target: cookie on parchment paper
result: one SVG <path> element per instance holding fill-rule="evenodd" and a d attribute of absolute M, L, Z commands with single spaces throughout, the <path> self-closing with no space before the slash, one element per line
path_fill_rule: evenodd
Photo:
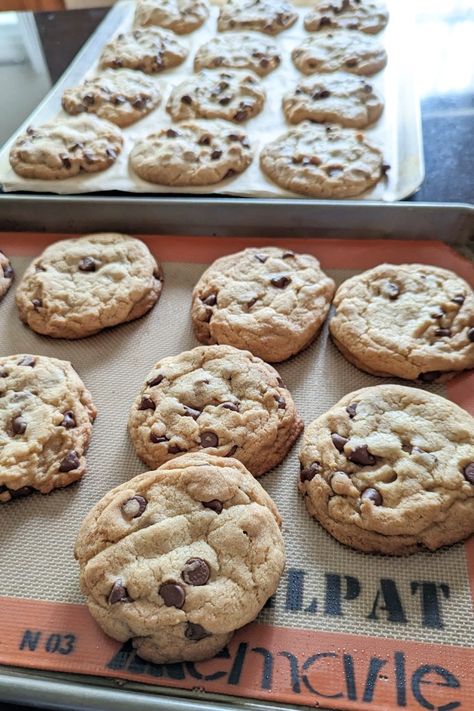
<path fill-rule="evenodd" d="M 140 70 L 148 74 L 154 74 L 179 65 L 185 60 L 188 54 L 188 49 L 176 36 L 173 32 L 165 29 L 153 27 L 133 29 L 126 33 L 121 33 L 114 38 L 105 46 L 100 59 L 100 64 L 103 69 L 109 67 L 116 69 L 124 67 L 135 70 Z"/>
<path fill-rule="evenodd" d="M 318 0 L 313 8 L 306 16 L 304 22 L 305 29 L 311 32 L 333 28 L 357 30 L 374 35 L 384 29 L 387 24 L 389 15 L 385 3 L 380 0 L 329 0 Z"/>
<path fill-rule="evenodd" d="M 343 70 L 355 74 L 369 76 L 381 71 L 387 64 L 387 54 L 382 44 L 373 38 L 361 33 L 348 30 L 335 30 L 333 31 L 321 32 L 304 40 L 302 44 L 292 50 L 291 57 L 296 67 L 304 74 L 323 73 Z"/>
<path fill-rule="evenodd" d="M 212 38 L 198 49 L 194 61 L 194 68 L 196 72 L 205 69 L 225 68 L 250 70 L 263 77 L 267 75 L 279 66 L 281 62 L 281 53 L 273 39 L 254 32 L 242 33 L 238 32 L 234 33 L 227 32 Z"/>
<path fill-rule="evenodd" d="M 140 26 L 157 25 L 173 31 L 178 34 L 186 34 L 192 32 L 202 26 L 209 16 L 209 6 L 206 0 L 137 0 L 134 23 Z"/>
<path fill-rule="evenodd" d="M 9 259 L 1 249 L 0 252 L 0 301 L 6 293 L 10 287 L 14 277 L 14 271 Z"/>
<path fill-rule="evenodd" d="M 272 35 L 276 35 L 292 26 L 298 20 L 298 15 L 293 5 L 287 0 L 226 0 L 220 11 L 218 21 L 218 28 L 220 32 L 232 30 L 255 30 Z"/>
<path fill-rule="evenodd" d="M 422 390 L 398 385 L 379 385 L 350 393 L 306 428 L 300 455 L 301 465 L 299 487 L 304 496 L 308 511 L 340 542 L 362 551 L 401 555 L 413 553 L 423 548 L 432 550 L 461 541 L 474 533 L 474 419 L 465 411 L 450 401 Z"/>

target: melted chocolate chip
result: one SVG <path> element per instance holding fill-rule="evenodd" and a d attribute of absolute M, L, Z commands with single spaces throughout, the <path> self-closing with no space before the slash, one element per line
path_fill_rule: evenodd
<path fill-rule="evenodd" d="M 129 598 L 127 589 L 123 586 L 122 579 L 117 579 L 114 583 L 109 594 L 108 599 L 108 603 L 111 604 L 131 602 L 131 599 Z"/>
<path fill-rule="evenodd" d="M 354 403 L 346 407 L 346 411 L 350 418 L 351 419 L 353 419 L 355 417 L 357 408 L 357 404 Z"/>
<path fill-rule="evenodd" d="M 284 275 L 275 275 L 277 276 L 273 276 L 270 280 L 271 284 L 277 288 L 281 288 L 282 289 L 289 285 L 291 282 L 291 277 Z"/>
<path fill-rule="evenodd" d="M 187 105 L 191 105 L 193 102 L 192 97 L 188 95 L 183 95 L 180 100 L 181 100 L 181 102 Z"/>
<path fill-rule="evenodd" d="M 162 443 L 167 442 L 170 440 L 165 436 L 156 435 L 152 431 L 149 438 L 152 443 Z"/>
<path fill-rule="evenodd" d="M 113 160 L 115 160 L 117 156 L 116 151 L 108 147 L 107 147 L 105 151 L 106 155 Z"/>
<path fill-rule="evenodd" d="M 205 448 L 210 447 L 217 447 L 219 443 L 218 436 L 213 432 L 209 431 L 201 432 L 200 441 L 200 446 Z"/>
<path fill-rule="evenodd" d="M 185 583 L 195 586 L 203 586 L 209 581 L 210 575 L 210 568 L 207 562 L 203 558 L 194 557 L 187 560 L 182 572 L 182 577 Z"/>
<path fill-rule="evenodd" d="M 156 409 L 156 405 L 152 398 L 148 396 L 143 396 L 143 397 L 138 407 L 138 410 L 150 410 L 148 409 L 154 410 Z"/>
<path fill-rule="evenodd" d="M 72 411 L 66 411 L 64 414 L 63 419 L 60 424 L 60 426 L 70 429 L 76 427 L 76 422 L 74 414 Z"/>
<path fill-rule="evenodd" d="M 376 506 L 380 506 L 383 502 L 382 496 L 376 489 L 372 488 L 367 488 L 362 492 L 361 497 L 361 501 L 368 501 L 372 502 Z"/>
<path fill-rule="evenodd" d="M 452 333 L 451 334 L 451 329 L 447 328 L 437 328 L 435 331 L 435 335 L 438 337 L 451 337 Z"/>
<path fill-rule="evenodd" d="M 300 478 L 301 482 L 310 481 L 314 478 L 315 475 L 321 471 L 321 466 L 318 462 L 313 462 L 310 466 L 301 470 L 300 474 Z"/>
<path fill-rule="evenodd" d="M 472 462 L 468 464 L 463 468 L 463 475 L 464 477 L 469 483 L 474 485 L 474 462 Z"/>
<path fill-rule="evenodd" d="M 80 260 L 78 267 L 79 270 L 85 272 L 95 272 L 97 264 L 95 259 L 89 256 L 86 256 Z"/>
<path fill-rule="evenodd" d="M 453 302 L 459 305 L 461 305 L 463 304 L 465 300 L 465 296 L 461 294 L 457 295 L 456 295 L 450 300 Z"/>
<path fill-rule="evenodd" d="M 196 420 L 202 413 L 202 411 L 185 405 L 183 406 L 185 413 L 184 411 L 184 416 L 189 416 Z"/>
<path fill-rule="evenodd" d="M 207 502 L 201 502 L 204 507 L 210 509 L 216 513 L 219 514 L 222 512 L 223 508 L 223 504 L 220 500 L 214 499 Z"/>
<path fill-rule="evenodd" d="M 34 367 L 36 362 L 35 358 L 29 355 L 25 355 L 24 357 L 20 359 L 21 360 L 17 362 L 17 365 L 21 366 L 25 366 Z"/>
<path fill-rule="evenodd" d="M 348 67 L 356 67 L 358 64 L 358 59 L 356 58 L 351 58 L 347 60 L 346 59 L 345 65 Z"/>
<path fill-rule="evenodd" d="M 142 495 L 136 495 L 126 500 L 122 505 L 121 509 L 123 513 L 126 517 L 130 519 L 134 519 L 140 517 L 144 512 L 147 506 L 147 501 Z"/>
<path fill-rule="evenodd" d="M 439 371 L 428 371 L 430 372 L 420 373 L 418 377 L 421 381 L 426 382 L 432 382 L 439 378 L 441 376 L 441 372 Z"/>
<path fill-rule="evenodd" d="M 375 464 L 376 460 L 374 456 L 368 451 L 367 445 L 363 445 L 358 447 L 348 455 L 348 459 L 352 462 L 361 466 L 369 466 Z"/>
<path fill-rule="evenodd" d="M 158 374 L 147 381 L 147 386 L 152 387 L 156 386 L 160 384 L 164 378 L 164 375 L 160 374 Z"/>
<path fill-rule="evenodd" d="M 214 160 L 218 160 L 222 155 L 222 151 L 218 150 L 214 150 L 211 154 L 211 159 Z"/>
<path fill-rule="evenodd" d="M 182 608 L 184 604 L 186 595 L 184 588 L 180 584 L 171 582 L 161 584 L 159 590 L 159 594 L 163 599 L 166 606 L 171 607 Z"/>
<path fill-rule="evenodd" d="M 15 435 L 20 435 L 24 434 L 27 428 L 27 422 L 22 416 L 18 416 L 13 419 L 11 424 L 12 430 Z"/>
<path fill-rule="evenodd" d="M 204 304 L 208 306 L 214 306 L 217 302 L 217 295 L 215 294 L 210 294 L 205 298 L 201 299 Z"/>
<path fill-rule="evenodd" d="M 201 625 L 196 623 L 188 622 L 185 631 L 185 637 L 192 641 L 199 641 L 211 635 Z"/>
<path fill-rule="evenodd" d="M 7 489 L 9 492 L 12 500 L 13 499 L 22 498 L 31 494 L 35 491 L 34 487 L 29 486 L 25 486 L 18 489 Z"/>
<path fill-rule="evenodd" d="M 76 451 L 72 450 L 67 455 L 61 462 L 59 466 L 59 472 L 67 472 L 72 471 L 76 469 L 80 466 L 80 460 L 78 455 Z"/>
<path fill-rule="evenodd" d="M 266 262 L 269 257 L 269 255 L 262 253 L 258 253 L 254 255 L 254 258 L 258 260 L 259 262 L 264 263 Z"/>
<path fill-rule="evenodd" d="M 178 132 L 172 129 L 168 129 L 166 132 L 166 136 L 169 138 L 173 138 L 178 136 L 179 135 Z"/>
<path fill-rule="evenodd" d="M 239 403 L 227 402 L 225 402 L 221 404 L 222 407 L 229 410 L 239 412 Z"/>
<path fill-rule="evenodd" d="M 332 433 L 334 434 L 331 434 L 331 438 L 334 445 L 339 452 L 344 453 L 344 445 L 347 443 L 348 439 L 343 437 L 336 433 Z"/>
<path fill-rule="evenodd" d="M 31 300 L 31 302 L 35 310 L 41 307 L 42 305 L 42 300 L 37 298 Z"/>

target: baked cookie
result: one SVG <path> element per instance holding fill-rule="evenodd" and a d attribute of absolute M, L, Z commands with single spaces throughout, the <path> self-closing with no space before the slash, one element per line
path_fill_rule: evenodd
<path fill-rule="evenodd" d="M 405 264 L 399 265 L 383 264 L 347 280 L 337 290 L 334 302 L 337 312 L 330 322 L 330 330 L 333 341 L 348 360 L 364 371 L 383 377 L 395 376 L 406 379 L 419 379 L 426 382 L 436 380 L 444 374 L 474 368 L 474 293 L 468 284 L 453 272 L 437 267 L 418 264 Z"/>
<path fill-rule="evenodd" d="M 348 74 L 328 74 L 313 76 L 300 82 L 296 87 L 285 94 L 282 102 L 284 114 L 289 122 L 295 124 L 308 119 L 317 123 L 332 122 L 348 127 L 363 128 L 375 122 L 380 117 L 385 103 L 379 93 L 364 79 Z"/>
<path fill-rule="evenodd" d="M 43 356 L 20 354 L 0 358 L 0 399 L 2 404 L 0 410 L 0 504 L 36 491 L 46 494 L 57 488 L 62 488 L 79 479 L 84 475 L 86 468 L 85 452 L 88 445 L 96 412 L 90 394 L 69 362 Z"/>
<path fill-rule="evenodd" d="M 115 69 L 125 67 L 136 70 L 140 70 L 148 74 L 154 74 L 181 64 L 186 58 L 189 50 L 177 39 L 173 32 L 160 28 L 150 27 L 137 29 L 118 35 L 106 45 L 101 55 L 100 64 L 102 68 L 110 67 Z"/>
<path fill-rule="evenodd" d="M 85 81 L 77 87 L 65 90 L 62 100 L 63 109 L 70 114 L 93 113 L 121 127 L 125 127 L 137 121 L 159 105 L 161 99 L 161 95 L 157 85 L 151 78 L 137 71 L 125 69 L 117 70 L 109 69 L 97 76 Z"/>
<path fill-rule="evenodd" d="M 202 26 L 209 16 L 209 7 L 206 0 L 138 0 L 136 7 L 134 23 L 139 26 L 158 25 L 173 31 L 178 34 L 186 34 L 191 32 Z"/>
<path fill-rule="evenodd" d="M 303 423 L 296 411 L 291 395 L 284 385 L 276 370 L 248 352 L 225 345 L 199 347 L 159 361 L 149 374 L 131 410 L 129 420 L 129 432 L 138 455 L 149 466 L 156 467 L 177 455 L 204 450 L 212 454 L 239 459 L 256 477 L 267 472 L 283 460 L 302 429 Z"/>
<path fill-rule="evenodd" d="M 286 0 L 227 0 L 220 10 L 218 21 L 218 31 L 239 30 L 257 30 L 271 35 L 275 35 L 289 28 L 296 22 L 298 15 L 293 5 Z"/>
<path fill-rule="evenodd" d="M 347 395 L 306 429 L 300 455 L 301 469 L 299 486 L 309 511 L 337 540 L 361 551 L 400 555 L 412 553 L 423 547 L 433 550 L 464 539 L 474 532 L 474 419 L 466 412 L 448 400 L 419 389 L 395 385 L 382 385 L 359 390 Z"/>
<path fill-rule="evenodd" d="M 261 153 L 260 160 L 262 170 L 268 177 L 281 187 L 294 192 L 319 198 L 344 198 L 361 194 L 379 181 L 388 166 L 384 166 L 381 152 L 360 133 L 353 129 L 324 126 L 304 122 L 296 128 L 289 131 L 265 146 Z"/>
<path fill-rule="evenodd" d="M 253 620 L 276 589 L 284 567 L 285 557 L 279 514 L 270 497 L 239 461 L 199 453 L 183 456 L 153 471 L 142 474 L 110 491 L 89 513 L 81 526 L 75 549 L 81 572 L 81 587 L 93 616 L 108 635 L 121 641 L 131 639 L 140 657 L 157 663 L 199 660 L 212 657 L 228 642 L 234 631 Z"/>
<path fill-rule="evenodd" d="M 194 59 L 194 69 L 198 71 L 205 69 L 221 68 L 225 67 L 235 69 L 251 70 L 260 76 L 266 76 L 281 64 L 281 54 L 275 42 L 271 39 L 256 33 L 226 33 L 216 36 L 200 47 Z"/>
<path fill-rule="evenodd" d="M 133 170 L 143 179 L 153 183 L 172 186 L 191 186 L 210 185 L 242 172 L 249 166 L 252 160 L 252 154 L 246 133 L 241 129 L 221 121 L 194 121 L 181 124 L 173 128 L 165 128 L 138 141 L 130 153 L 130 160 Z"/>
<path fill-rule="evenodd" d="M 205 271 L 193 291 L 192 320 L 196 336 L 200 342 L 207 344 L 225 344 L 249 350 L 255 355 L 268 362 L 277 362 L 285 360 L 303 349 L 316 337 L 327 315 L 336 285 L 320 268 L 318 260 L 310 254 L 299 254 L 281 247 L 249 248 L 241 252 L 218 259 Z"/>
<path fill-rule="evenodd" d="M 162 276 L 160 268 L 144 243 L 130 236 L 110 233 L 61 240 L 51 245 L 29 265 L 17 289 L 16 299 L 20 317 L 33 331 L 57 338 L 77 339 L 94 334 L 105 328 L 136 319 L 149 311 L 159 298 L 162 287 Z"/>
<path fill-rule="evenodd" d="M 2 250 L 0 250 L 0 301 L 8 290 L 11 284 L 14 277 L 14 271 L 8 258 Z"/>
<path fill-rule="evenodd" d="M 292 50 L 291 57 L 296 67 L 304 74 L 322 73 L 343 70 L 360 75 L 373 75 L 385 67 L 387 62 L 387 53 L 381 44 L 367 35 L 349 30 L 337 30 L 328 32 L 322 32 L 315 36 L 308 37 L 301 45 Z"/>
<path fill-rule="evenodd" d="M 167 111 L 175 121 L 197 118 L 223 119 L 236 122 L 243 122 L 255 116 L 261 112 L 265 102 L 266 94 L 260 83 L 252 73 L 228 70 L 222 71 L 214 70 L 191 76 L 173 89 L 168 100 Z"/>
<path fill-rule="evenodd" d="M 116 160 L 122 149 L 123 139 L 121 131 L 111 123 L 92 115 L 86 115 L 51 121 L 38 127 L 28 127 L 25 132 L 19 135 L 12 146 L 10 153 L 10 164 L 14 171 L 23 177 L 46 180 L 56 180 L 70 178 L 83 173 L 93 173 L 102 171 L 110 167 Z"/>
<path fill-rule="evenodd" d="M 338 28 L 361 31 L 366 33 L 373 34 L 380 32 L 387 24 L 389 15 L 385 4 L 379 0 L 329 0 L 318 0 L 315 6 L 305 17 L 304 26 L 307 31 L 317 31 L 321 29 Z"/>

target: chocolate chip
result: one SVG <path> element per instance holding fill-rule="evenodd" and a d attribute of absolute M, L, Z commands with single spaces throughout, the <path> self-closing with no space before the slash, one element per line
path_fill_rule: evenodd
<path fill-rule="evenodd" d="M 109 594 L 108 599 L 108 603 L 111 604 L 131 602 L 131 599 L 129 598 L 127 589 L 123 586 L 122 579 L 117 579 L 114 583 Z"/>
<path fill-rule="evenodd" d="M 342 453 L 344 452 L 344 445 L 347 443 L 348 439 L 343 437 L 336 433 L 332 433 L 331 436 L 332 441 L 337 450 Z"/>
<path fill-rule="evenodd" d="M 213 315 L 213 312 L 211 308 L 207 308 L 201 318 L 202 321 L 206 323 L 208 323 L 210 322 Z"/>
<path fill-rule="evenodd" d="M 387 174 L 387 173 L 391 168 L 390 164 L 384 163 L 381 166 L 381 173 L 383 176 Z"/>
<path fill-rule="evenodd" d="M 195 586 L 203 586 L 209 581 L 210 575 L 210 568 L 207 562 L 203 558 L 194 557 L 187 560 L 182 572 L 182 577 L 185 583 Z"/>
<path fill-rule="evenodd" d="M 230 402 L 227 402 L 221 403 L 222 407 L 229 410 L 239 412 L 239 404 L 234 403 L 229 401 Z"/>
<path fill-rule="evenodd" d="M 270 256 L 263 253 L 258 253 L 254 255 L 254 258 L 258 260 L 259 262 L 264 263 L 266 262 L 269 257 Z"/>
<path fill-rule="evenodd" d="M 138 111 L 143 110 L 146 106 L 150 99 L 147 97 L 142 97 L 135 99 L 132 103 L 133 108 L 137 109 Z"/>
<path fill-rule="evenodd" d="M 217 302 L 217 295 L 215 294 L 210 294 L 205 298 L 201 299 L 204 304 L 210 306 L 214 306 Z"/>
<path fill-rule="evenodd" d="M 83 153 L 84 157 L 88 163 L 92 163 L 94 160 L 94 156 L 92 152 L 87 150 L 86 149 Z"/>
<path fill-rule="evenodd" d="M 70 429 L 76 427 L 76 422 L 75 417 L 73 411 L 66 411 L 64 414 L 63 419 L 60 424 L 60 426 Z"/>
<path fill-rule="evenodd" d="M 286 400 L 281 396 L 275 396 L 275 399 L 278 405 L 278 409 L 285 409 L 286 407 Z"/>
<path fill-rule="evenodd" d="M 313 100 L 318 100 L 328 98 L 331 94 L 332 93 L 328 90 L 322 89 L 324 90 L 320 90 L 314 94 L 312 95 Z"/>
<path fill-rule="evenodd" d="M 163 599 L 166 606 L 171 607 L 182 608 L 185 601 L 185 591 L 181 585 L 173 582 L 168 582 L 161 585 L 159 589 L 159 594 Z"/>
<path fill-rule="evenodd" d="M 231 100 L 231 98 L 229 97 L 222 97 L 219 101 L 218 103 L 223 106 L 226 106 L 230 104 Z"/>
<path fill-rule="evenodd" d="M 421 373 L 418 375 L 419 379 L 424 382 L 432 382 L 439 378 L 441 376 L 441 372 L 439 371 L 427 371 L 429 372 Z"/>
<path fill-rule="evenodd" d="M 346 406 L 346 411 L 350 418 L 351 419 L 353 419 L 354 418 L 356 414 L 357 404 L 352 404 L 347 407 Z"/>
<path fill-rule="evenodd" d="M 67 154 L 60 154 L 59 156 L 64 166 L 64 167 L 69 168 L 71 167 L 71 162 Z"/>
<path fill-rule="evenodd" d="M 31 494 L 35 491 L 34 487 L 29 486 L 25 486 L 18 489 L 8 489 L 9 492 L 12 500 L 13 499 L 22 498 Z"/>
<path fill-rule="evenodd" d="M 277 288 L 281 288 L 282 289 L 289 285 L 291 282 L 291 277 L 281 274 L 283 275 L 279 275 L 273 276 L 270 280 L 271 284 Z"/>
<path fill-rule="evenodd" d="M 59 466 L 59 472 L 67 472 L 72 471 L 76 469 L 80 466 L 80 460 L 78 455 L 76 451 L 72 450 L 67 455 L 61 462 Z"/>
<path fill-rule="evenodd" d="M 185 637 L 192 641 L 199 641 L 211 635 L 200 625 L 196 623 L 188 622 L 185 631 Z"/>
<path fill-rule="evenodd" d="M 219 514 L 222 512 L 223 508 L 223 503 L 216 499 L 214 499 L 207 502 L 202 502 L 202 505 L 206 508 L 208 508 Z"/>
<path fill-rule="evenodd" d="M 171 454 L 177 454 L 187 450 L 183 450 L 179 445 L 175 444 L 168 446 L 168 452 Z"/>
<path fill-rule="evenodd" d="M 141 401 L 138 407 L 138 410 L 150 410 L 148 409 L 154 410 L 156 409 L 156 405 L 152 398 L 148 396 L 143 396 Z"/>
<path fill-rule="evenodd" d="M 437 319 L 441 319 L 445 314 L 443 310 L 441 309 L 439 309 L 439 310 L 430 314 L 431 318 Z"/>
<path fill-rule="evenodd" d="M 152 432 L 150 434 L 150 438 L 149 438 L 152 443 L 162 443 L 167 442 L 170 440 L 165 436 L 161 436 L 157 435 Z"/>
<path fill-rule="evenodd" d="M 332 25 L 331 18 L 327 16 L 322 16 L 320 19 L 319 26 L 322 27 L 326 25 Z"/>
<path fill-rule="evenodd" d="M 85 272 L 95 272 L 97 264 L 95 258 L 87 256 L 80 260 L 78 267 L 79 270 Z"/>
<path fill-rule="evenodd" d="M 5 279 L 10 279 L 14 276 L 14 271 L 10 263 L 7 263 L 7 265 L 3 266 L 3 275 Z"/>
<path fill-rule="evenodd" d="M 8 373 L 6 369 L 2 367 L 1 369 L 0 367 L 0 378 L 6 378 L 8 374 Z"/>
<path fill-rule="evenodd" d="M 248 118 L 248 112 L 244 110 L 238 110 L 234 115 L 234 120 L 239 122 L 244 121 Z"/>
<path fill-rule="evenodd" d="M 364 92 L 367 93 L 371 93 L 372 91 L 372 86 L 369 84 L 364 84 L 363 89 Z"/>
<path fill-rule="evenodd" d="M 233 457 L 238 448 L 238 445 L 233 445 L 231 449 L 227 453 L 225 456 L 226 457 Z"/>
<path fill-rule="evenodd" d="M 292 258 L 295 257 L 295 253 L 293 251 L 289 250 L 287 251 L 285 251 L 281 256 L 282 259 Z"/>
<path fill-rule="evenodd" d="M 254 297 L 246 303 L 247 308 L 249 309 L 253 307 L 258 300 L 258 297 Z"/>
<path fill-rule="evenodd" d="M 222 155 L 222 151 L 218 150 L 214 150 L 211 154 L 211 159 L 214 160 L 218 160 Z"/>
<path fill-rule="evenodd" d="M 42 300 L 37 298 L 34 299 L 33 298 L 31 302 L 35 310 L 41 307 L 42 305 Z"/>
<path fill-rule="evenodd" d="M 173 138 L 178 136 L 179 135 L 176 131 L 172 129 L 168 129 L 166 132 L 166 136 L 169 138 Z"/>
<path fill-rule="evenodd" d="M 411 454 L 412 450 L 412 448 L 411 444 L 403 444 L 401 448 L 402 450 L 403 451 Z"/>
<path fill-rule="evenodd" d="M 321 471 L 321 466 L 318 462 L 313 462 L 310 466 L 301 470 L 300 474 L 300 478 L 301 482 L 310 481 L 314 478 L 315 475 Z"/>
<path fill-rule="evenodd" d="M 474 342 L 474 327 L 470 327 L 467 333 L 468 340 L 472 342 Z"/>
<path fill-rule="evenodd" d="M 464 467 L 463 471 L 463 475 L 464 477 L 469 483 L 474 485 L 474 462 L 471 462 Z"/>
<path fill-rule="evenodd" d="M 11 424 L 13 433 L 16 435 L 24 434 L 27 428 L 27 422 L 22 416 L 18 416 L 13 419 Z"/>
<path fill-rule="evenodd" d="M 210 145 L 211 141 L 211 137 L 207 135 L 205 135 L 200 138 L 198 142 L 199 145 Z"/>
<path fill-rule="evenodd" d="M 113 59 L 112 64 L 113 66 L 118 68 L 123 66 L 123 64 L 122 60 L 116 57 L 116 58 Z"/>
<path fill-rule="evenodd" d="M 372 488 L 367 488 L 362 492 L 361 497 L 361 501 L 368 501 L 372 502 L 376 506 L 380 506 L 383 502 L 382 496 L 376 489 Z"/>
<path fill-rule="evenodd" d="M 152 387 L 156 386 L 160 384 L 164 378 L 164 376 L 165 375 L 159 374 L 147 381 L 147 386 Z"/>
<path fill-rule="evenodd" d="M 266 58 L 262 58 L 259 63 L 262 68 L 266 68 L 268 67 L 270 63 L 268 59 Z"/>
<path fill-rule="evenodd" d="M 110 159 L 115 160 L 117 156 L 116 152 L 112 149 L 108 147 L 107 147 L 105 151 L 106 154 Z"/>
<path fill-rule="evenodd" d="M 122 95 L 116 95 L 113 99 L 113 103 L 116 105 L 120 105 L 125 103 L 126 102 L 126 98 Z"/>
<path fill-rule="evenodd" d="M 134 519 L 140 517 L 144 512 L 147 506 L 147 500 L 143 496 L 139 495 L 135 495 L 124 502 L 121 507 L 123 514 L 128 518 Z"/>
<path fill-rule="evenodd" d="M 356 58 L 351 58 L 347 60 L 346 59 L 345 65 L 348 67 L 354 67 L 358 65 L 358 59 Z"/>
<path fill-rule="evenodd" d="M 450 300 L 453 302 L 459 305 L 461 305 L 463 304 L 465 300 L 465 296 L 461 294 L 457 295 L 456 295 Z"/>
<path fill-rule="evenodd" d="M 367 444 L 362 446 L 358 447 L 348 455 L 348 459 L 352 462 L 361 466 L 367 466 L 375 464 L 376 459 L 368 450 Z"/>
<path fill-rule="evenodd" d="M 281 377 L 278 374 L 277 378 L 277 382 L 280 387 L 286 388 L 285 384 Z"/>
<path fill-rule="evenodd" d="M 183 95 L 180 100 L 181 100 L 182 103 L 189 105 L 191 105 L 193 102 L 192 98 L 188 95 Z"/>
<path fill-rule="evenodd" d="M 452 333 L 451 334 L 451 329 L 447 328 L 437 328 L 435 331 L 435 335 L 439 337 L 451 337 Z"/>
<path fill-rule="evenodd" d="M 196 420 L 202 413 L 202 411 L 188 406 L 184 405 L 184 416 L 189 416 Z"/>
<path fill-rule="evenodd" d="M 16 363 L 20 366 L 25 366 L 34 367 L 36 362 L 35 358 L 29 355 L 26 355 Z"/>
<path fill-rule="evenodd" d="M 397 299 L 400 293 L 400 289 L 397 284 L 396 284 L 392 282 L 387 282 L 386 286 L 385 284 L 385 289 L 388 296 L 390 300 L 394 300 Z"/>
<path fill-rule="evenodd" d="M 209 431 L 205 431 L 201 433 L 200 439 L 200 443 L 201 447 L 217 447 L 219 443 L 218 436 L 213 432 Z"/>

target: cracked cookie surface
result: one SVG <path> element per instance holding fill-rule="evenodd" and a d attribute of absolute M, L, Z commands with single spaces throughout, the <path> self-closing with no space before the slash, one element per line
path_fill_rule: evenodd
<path fill-rule="evenodd" d="M 314 7 L 305 17 L 304 26 L 307 31 L 317 31 L 322 29 L 337 28 L 360 31 L 371 34 L 375 34 L 381 31 L 388 23 L 388 13 L 385 3 L 375 0 L 332 0 L 328 2 L 324 0 L 319 0 Z"/>
<path fill-rule="evenodd" d="M 229 640 L 234 631 L 254 619 L 270 596 L 275 592 L 284 566 L 285 556 L 278 512 L 271 498 L 239 461 L 199 453 L 183 456 L 164 465 L 158 470 L 142 474 L 112 490 L 92 509 L 82 524 L 74 551 L 81 567 L 81 586 L 91 612 L 106 633 L 122 642 L 131 638 L 139 656 L 157 663 L 206 659 L 217 653 Z"/>
<path fill-rule="evenodd" d="M 292 398 L 275 369 L 247 351 L 224 345 L 200 347 L 160 360 L 148 375 L 146 381 L 132 407 L 129 418 L 129 432 L 138 456 L 149 466 L 158 466 L 177 455 L 205 450 L 212 454 L 238 459 L 257 477 L 281 463 L 304 426 L 297 412 Z"/>
<path fill-rule="evenodd" d="M 6 293 L 10 287 L 14 277 L 14 271 L 10 261 L 3 251 L 0 250 L 0 301 Z"/>
<path fill-rule="evenodd" d="M 260 155 L 260 162 L 263 172 L 280 187 L 298 193 L 315 197 L 347 197 L 359 195 L 377 183 L 383 176 L 382 152 L 366 139 L 364 135 L 353 129 L 316 125 L 309 122 L 303 122 L 265 146 Z"/>
<path fill-rule="evenodd" d="M 227 70 L 223 71 L 212 70 L 193 75 L 172 89 L 167 105 L 167 111 L 175 121 L 197 118 L 216 119 L 222 119 L 237 122 L 244 122 L 260 113 L 265 103 L 266 93 L 256 76 L 249 72 Z"/>
<path fill-rule="evenodd" d="M 115 162 L 122 149 L 123 143 L 123 135 L 117 126 L 94 115 L 82 115 L 57 120 L 35 127 L 28 127 L 25 132 L 19 135 L 12 146 L 9 157 L 11 166 L 17 174 L 27 178 L 47 180 L 57 180 L 73 177 L 83 173 L 93 173 L 105 170 Z"/>
<path fill-rule="evenodd" d="M 301 45 L 292 50 L 291 57 L 296 67 L 304 74 L 312 74 L 318 72 L 332 72 L 342 70 L 356 74 L 369 76 L 378 72 L 384 68 L 387 62 L 387 54 L 383 46 L 376 40 L 361 33 L 348 30 L 337 30 L 319 33 L 315 36 L 308 37 Z"/>
<path fill-rule="evenodd" d="M 243 172 L 252 162 L 252 154 L 247 134 L 238 127 L 219 120 L 205 120 L 184 122 L 172 128 L 165 128 L 138 141 L 131 151 L 130 160 L 133 170 L 143 179 L 153 183 L 172 186 L 210 185 Z"/>
<path fill-rule="evenodd" d="M 359 550 L 399 555 L 408 554 L 425 547 L 431 550 L 463 540 L 474 532 L 474 418 L 450 401 L 419 389 L 395 385 L 380 385 L 350 393 L 306 428 L 300 455 L 301 467 L 299 487 L 304 496 L 308 510 L 337 540 Z"/>
<path fill-rule="evenodd" d="M 250 70 L 263 77 L 270 73 L 281 64 L 281 54 L 275 42 L 271 39 L 256 33 L 229 33 L 216 36 L 200 47 L 196 54 L 194 61 L 194 71 L 227 67 L 233 69 Z"/>
<path fill-rule="evenodd" d="M 325 275 L 315 257 L 307 254 L 298 254 L 288 249 L 273 247 L 248 249 L 216 260 L 203 274 L 193 291 L 192 318 L 196 336 L 200 342 L 207 344 L 226 344 L 249 350 L 255 355 L 268 362 L 277 362 L 285 360 L 306 347 L 318 334 L 328 312 L 335 288 L 334 281 Z"/>
<path fill-rule="evenodd" d="M 420 379 L 430 383 L 448 372 L 474 368 L 474 294 L 470 286 L 461 278 L 449 270 L 427 265 L 411 264 L 397 265 L 383 264 L 345 281 L 338 289 L 333 302 L 337 310 L 329 325 L 333 341 L 348 360 L 364 371 L 381 376 L 395 376 L 406 379 Z"/>
<path fill-rule="evenodd" d="M 88 445 L 96 412 L 90 394 L 80 378 L 69 362 L 43 356 L 24 354 L 0 357 L 0 503 L 25 496 L 36 491 L 46 494 L 56 488 L 64 487 L 82 477 L 86 469 L 85 451 Z"/>
<path fill-rule="evenodd" d="M 138 0 L 134 20 L 135 24 L 141 26 L 158 25 L 173 31 L 179 34 L 186 34 L 192 32 L 202 26 L 209 16 L 209 6 L 206 0 Z"/>
<path fill-rule="evenodd" d="M 286 0 L 227 0 L 220 10 L 218 21 L 218 31 L 239 30 L 255 30 L 272 35 L 276 35 L 292 26 L 296 21 L 298 16 L 293 5 Z"/>
<path fill-rule="evenodd" d="M 48 247 L 28 267 L 17 289 L 16 299 L 21 319 L 36 332 L 58 338 L 80 338 L 94 334 L 105 328 L 136 319 L 146 313 L 158 300 L 162 287 L 162 275 L 157 263 L 143 242 L 127 235 L 104 233 L 59 241 Z"/>
<path fill-rule="evenodd" d="M 123 67 L 136 70 L 140 70 L 148 74 L 154 74 L 179 65 L 185 60 L 188 54 L 188 48 L 177 39 L 174 33 L 165 29 L 153 27 L 136 29 L 118 35 L 105 46 L 100 59 L 100 64 L 102 68 L 110 67 L 115 69 Z"/>
<path fill-rule="evenodd" d="M 348 127 L 363 128 L 373 123 L 380 117 L 384 105 L 384 101 L 377 91 L 366 80 L 347 74 L 329 74 L 310 77 L 299 83 L 296 87 L 285 94 L 282 103 L 284 113 L 289 122 L 295 124 L 307 119 L 318 123 L 331 122 Z"/>

